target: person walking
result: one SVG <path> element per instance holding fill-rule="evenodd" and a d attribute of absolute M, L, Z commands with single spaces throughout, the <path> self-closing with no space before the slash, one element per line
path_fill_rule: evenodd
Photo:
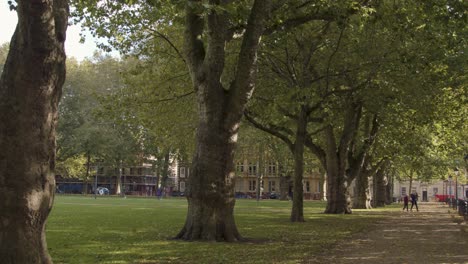
<path fill-rule="evenodd" d="M 408 211 L 408 207 L 409 203 L 408 195 L 405 195 L 403 199 L 404 204 L 403 211 L 404 211 L 406 207 L 407 212 Z"/>
<path fill-rule="evenodd" d="M 417 192 L 415 192 L 411 194 L 411 201 L 412 205 L 410 209 L 411 209 L 412 212 L 413 206 L 416 206 L 416 210 L 419 211 L 418 208 L 417 202 L 418 198 L 418 196 Z"/>

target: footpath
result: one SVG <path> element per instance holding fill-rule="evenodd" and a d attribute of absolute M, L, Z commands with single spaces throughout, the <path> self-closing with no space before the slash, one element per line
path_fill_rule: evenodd
<path fill-rule="evenodd" d="M 330 249 L 313 259 L 304 260 L 304 263 L 317 264 L 315 263 L 340 264 L 348 263 L 357 264 L 368 264 L 372 263 L 387 264 L 413 264 L 468 263 L 468 223 L 460 221 L 460 217 L 445 204 L 437 203 L 419 203 L 419 212 L 415 210 L 408 212 L 404 211 L 380 212 L 387 215 L 384 218 L 369 228 L 366 232 L 357 234 L 350 238 L 340 242 Z"/>

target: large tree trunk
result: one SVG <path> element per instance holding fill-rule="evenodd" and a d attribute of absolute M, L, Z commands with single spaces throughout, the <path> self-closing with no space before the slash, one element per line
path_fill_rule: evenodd
<path fill-rule="evenodd" d="M 327 140 L 326 157 L 327 183 L 327 205 L 324 213 L 336 214 L 340 214 L 344 213 L 349 214 L 351 211 L 347 188 L 347 184 L 345 172 L 345 161 L 342 155 L 337 154 L 336 150 L 337 148 L 332 127 L 328 126 L 325 131 Z"/>
<path fill-rule="evenodd" d="M 303 183 L 304 161 L 304 150 L 306 134 L 307 122 L 307 114 L 306 110 L 304 106 L 302 106 L 299 113 L 297 123 L 296 140 L 294 146 L 293 152 L 294 156 L 294 168 L 293 191 L 293 203 L 290 220 L 293 222 L 304 222 L 303 207 Z"/>
<path fill-rule="evenodd" d="M 209 122 L 204 124 L 200 124 L 198 128 L 197 139 L 197 146 L 195 156 L 193 160 L 191 177 L 188 179 L 187 194 L 189 208 L 185 225 L 177 237 L 189 240 L 195 240 L 199 239 L 203 240 L 230 241 L 240 240 L 241 236 L 237 230 L 234 219 L 233 211 L 235 203 L 234 194 L 234 173 L 233 152 L 235 144 L 228 141 L 226 131 L 219 131 L 215 124 Z"/>
<path fill-rule="evenodd" d="M 362 172 L 356 177 L 355 182 L 355 189 L 353 203 L 353 208 L 356 209 L 371 209 L 371 197 L 369 185 L 369 181 L 368 174 L 364 172 Z"/>
<path fill-rule="evenodd" d="M 224 68 L 226 43 L 230 38 L 228 32 L 229 20 L 227 14 L 220 10 L 213 9 L 205 15 L 199 12 L 196 8 L 200 1 L 193 0 L 186 7 L 185 51 L 187 63 L 193 83 L 197 91 L 199 119 L 196 141 L 196 148 L 187 188 L 188 210 L 185 225 L 176 237 L 181 239 L 192 240 L 236 241 L 242 239 L 235 224 L 233 212 L 235 203 L 234 192 L 234 154 L 240 121 L 246 104 L 253 90 L 253 83 L 258 45 L 270 7 L 270 1 L 254 1 L 246 28 L 238 58 L 234 79 L 228 87 L 224 87 L 221 81 Z M 206 35 L 206 48 L 204 44 L 202 35 Z"/>
<path fill-rule="evenodd" d="M 57 108 L 65 75 L 65 60 L 64 45 L 68 14 L 68 2 L 63 0 L 53 1 L 17 1 L 18 24 L 10 45 L 10 51 L 0 81 L 0 214 L 0 258 L 2 263 L 52 263 L 47 250 L 45 235 L 45 223 L 52 206 L 55 188 L 54 170 L 55 166 L 55 130 L 57 118 Z"/>

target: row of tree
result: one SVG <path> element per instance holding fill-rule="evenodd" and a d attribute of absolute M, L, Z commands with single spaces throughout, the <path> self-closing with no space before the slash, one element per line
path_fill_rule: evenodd
<path fill-rule="evenodd" d="M 63 171 L 71 170 L 66 161 L 86 162 L 88 173 L 92 157 L 101 157 L 119 167 L 142 154 L 156 155 L 161 162 L 170 152 L 193 153 L 191 175 L 186 193 L 189 205 L 186 221 L 177 237 L 186 240 L 236 241 L 242 239 L 234 222 L 235 151 L 243 116 L 253 126 L 281 140 L 294 161 L 294 196 L 291 221 L 304 221 L 302 200 L 304 155 L 313 154 L 327 176 L 327 213 L 352 213 L 348 187 L 355 181 L 357 193 L 353 207 L 368 207 L 369 176 L 381 181 L 394 169 L 410 178 L 442 176 L 450 164 L 466 150 L 466 60 L 466 4 L 462 1 L 359 1 L 251 0 L 229 1 L 114 1 L 98 2 L 73 0 L 74 17 L 92 30 L 95 36 L 107 38 L 102 48 L 115 48 L 128 57 L 120 61 L 104 58 L 78 63 L 69 60 L 69 72 L 59 112 L 57 106 L 65 76 L 63 45 L 68 15 L 68 1 L 41 2 L 17 1 L 18 27 L 12 39 L 0 82 L 0 199 L 3 210 L 0 215 L 0 241 L 13 241 L 0 244 L 0 255 L 9 263 L 22 262 L 49 263 L 44 234 L 44 225 L 53 200 L 55 160 L 55 127 L 57 114 L 61 115 L 58 153 Z"/>

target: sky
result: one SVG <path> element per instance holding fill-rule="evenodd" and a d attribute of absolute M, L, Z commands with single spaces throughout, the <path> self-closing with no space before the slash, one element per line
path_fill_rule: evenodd
<path fill-rule="evenodd" d="M 68 57 L 75 57 L 80 61 L 87 57 L 92 57 L 94 52 L 97 48 L 92 37 L 89 33 L 86 35 L 86 39 L 84 44 L 79 43 L 80 37 L 81 27 L 73 25 L 68 27 L 67 32 L 67 38 L 65 43 L 65 47 L 66 51 Z M 10 41 L 16 26 L 17 22 L 17 17 L 16 12 L 10 11 L 6 1 L 1 1 L 0 8 L 0 44 Z"/>

